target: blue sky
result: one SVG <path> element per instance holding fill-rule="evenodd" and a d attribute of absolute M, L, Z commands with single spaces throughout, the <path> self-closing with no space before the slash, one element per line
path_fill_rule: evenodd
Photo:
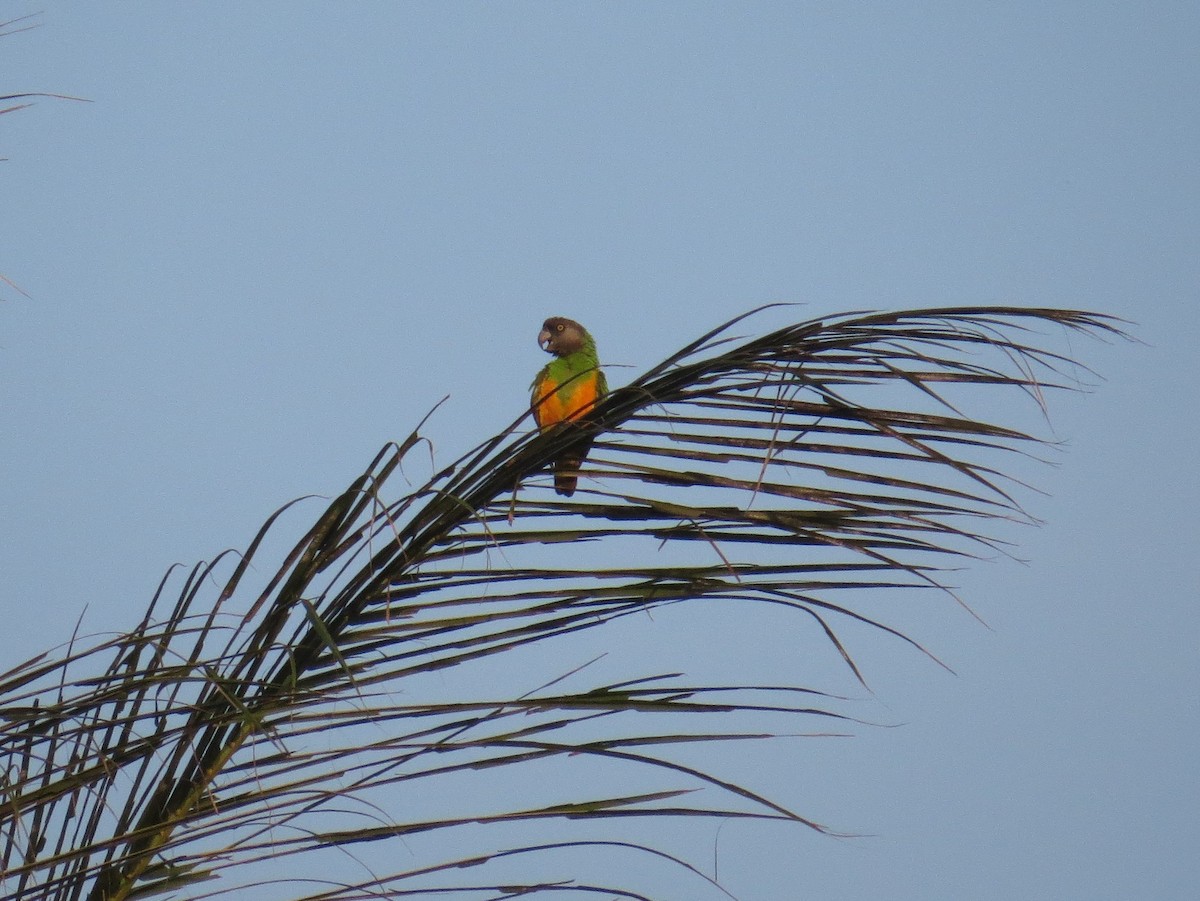
<path fill-rule="evenodd" d="M 991 632 L 951 607 L 932 607 L 911 627 L 958 675 L 883 641 L 862 652 L 876 696 L 867 716 L 903 723 L 830 746 L 782 745 L 760 753 L 799 810 L 866 839 L 836 840 L 790 831 L 725 827 L 719 841 L 722 878 L 740 899 L 1190 899 L 1200 881 L 1197 828 L 1200 655 L 1195 392 L 1200 321 L 1200 13 L 1193 3 L 889 3 L 87 4 L 2 2 L 0 20 L 44 10 L 37 30 L 0 38 L 0 93 L 50 90 L 91 102 L 46 101 L 0 118 L 4 208 L 0 271 L 30 295 L 0 285 L 0 590 L 9 628 L 0 633 L 0 667 L 65 639 L 82 615 L 86 632 L 127 628 L 140 616 L 164 571 L 247 543 L 267 515 L 295 496 L 340 491 L 388 440 L 402 438 L 439 398 L 450 395 L 428 430 L 444 462 L 514 419 L 542 358 L 534 337 L 547 314 L 572 315 L 592 329 L 615 385 L 724 319 L 771 300 L 800 303 L 803 318 L 849 309 L 992 303 L 1087 308 L 1129 318 L 1143 345 L 1072 345 L 1106 379 L 1090 394 L 1055 398 L 1051 420 L 1064 451 L 1028 475 L 1048 493 L 1029 498 L 1044 527 L 1012 532 L 1024 560 L 976 566 L 958 581 Z"/>

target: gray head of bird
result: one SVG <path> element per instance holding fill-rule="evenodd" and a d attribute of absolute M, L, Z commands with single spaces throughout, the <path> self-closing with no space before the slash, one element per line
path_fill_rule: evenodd
<path fill-rule="evenodd" d="M 586 330 L 576 321 L 563 317 L 550 317 L 544 323 L 538 337 L 538 344 L 545 351 L 560 357 L 569 355 L 583 348 L 588 337 Z"/>

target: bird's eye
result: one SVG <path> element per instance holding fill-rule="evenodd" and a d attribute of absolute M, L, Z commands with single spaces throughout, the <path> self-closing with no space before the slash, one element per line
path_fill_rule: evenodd
<path fill-rule="evenodd" d="M 558 332 L 562 332 L 564 330 L 565 326 L 563 324 L 559 324 L 555 327 Z"/>

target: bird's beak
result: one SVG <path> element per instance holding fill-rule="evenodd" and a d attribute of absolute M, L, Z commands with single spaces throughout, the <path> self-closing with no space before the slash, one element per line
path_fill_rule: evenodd
<path fill-rule="evenodd" d="M 549 350 L 549 344 L 551 340 L 551 333 L 547 330 L 543 329 L 539 334 L 538 339 L 538 345 L 544 350 L 548 352 Z"/>

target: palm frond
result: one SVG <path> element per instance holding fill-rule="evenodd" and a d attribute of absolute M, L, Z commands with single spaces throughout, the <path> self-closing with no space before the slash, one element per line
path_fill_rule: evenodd
<path fill-rule="evenodd" d="M 166 578 L 142 622 L 128 634 L 71 642 L 0 675 L 0 865 L 5 899 L 199 898 L 254 889 L 256 897 L 357 898 L 447 896 L 475 898 L 561 893 L 646 898 L 616 876 L 604 884 L 561 876 L 561 852 L 633 850 L 678 869 L 684 898 L 721 890 L 688 862 L 626 836 L 561 835 L 571 824 L 716 817 L 782 820 L 825 832 L 824 825 L 710 766 L 713 746 L 789 734 L 838 735 L 854 723 L 835 697 L 797 684 L 791 672 L 771 684 L 694 680 L 652 660 L 617 679 L 587 679 L 587 663 L 524 688 L 522 663 L 549 641 L 563 641 L 677 604 L 770 604 L 811 620 L 858 681 L 863 670 L 838 632 L 844 622 L 871 626 L 920 648 L 901 629 L 852 606 L 861 593 L 942 589 L 945 567 L 1004 547 L 984 531 L 988 521 L 1031 519 L 1015 499 L 1021 486 L 1005 475 L 1006 454 L 1032 452 L 1042 441 L 1018 429 L 961 413 L 972 390 L 1018 392 L 1040 406 L 1048 389 L 1078 387 L 1080 364 L 1045 347 L 1040 328 L 1120 337 L 1115 320 L 1082 311 L 987 307 L 848 314 L 804 322 L 736 341 L 727 322 L 607 397 L 591 417 L 597 440 L 573 499 L 555 496 L 543 471 L 575 436 L 526 431 L 524 418 L 397 498 L 392 482 L 423 429 L 385 450 L 322 514 L 259 588 L 248 584 L 296 505 L 275 513 L 243 554 L 229 553 L 182 576 Z M 447 836 L 482 831 L 493 850 L 396 868 L 394 855 L 358 856 L 424 834 Z M 318 861 L 324 885 L 261 878 L 264 862 Z M 520 840 L 537 823 L 562 823 L 553 842 Z M 443 792 L 442 786 L 483 778 L 495 794 Z M 535 875 L 507 881 L 485 875 L 516 860 Z M 538 774 L 571 772 L 557 785 Z M 501 786 L 538 787 L 509 797 Z"/>

